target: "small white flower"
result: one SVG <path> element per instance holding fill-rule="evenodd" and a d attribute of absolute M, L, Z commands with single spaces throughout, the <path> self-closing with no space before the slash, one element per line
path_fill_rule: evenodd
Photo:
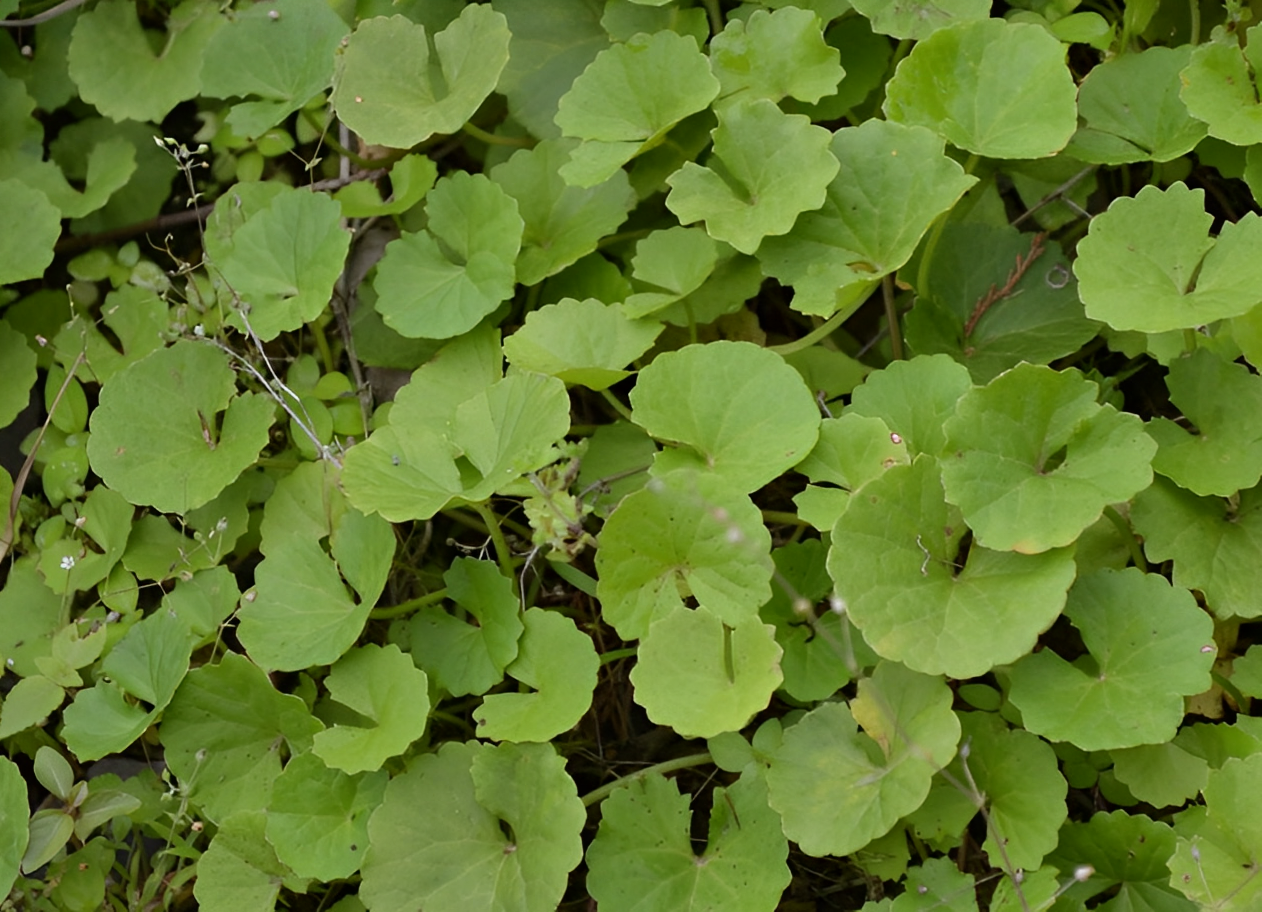
<path fill-rule="evenodd" d="M 60 564 L 61 569 L 69 571 L 74 567 L 76 562 L 74 557 L 69 555 L 61 557 Z"/>
<path fill-rule="evenodd" d="M 202 324 L 198 324 L 193 327 L 193 333 L 196 337 L 200 338 L 204 337 L 205 333 L 204 327 Z"/>

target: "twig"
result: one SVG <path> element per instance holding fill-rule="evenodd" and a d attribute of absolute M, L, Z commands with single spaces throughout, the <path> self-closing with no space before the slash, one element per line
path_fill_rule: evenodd
<path fill-rule="evenodd" d="M 999 289 L 992 283 L 989 289 L 975 305 L 964 327 L 964 338 L 971 336 L 977 324 L 994 303 L 1011 295 L 1030 267 L 1045 251 L 1043 244 L 1047 236 L 1046 232 L 1039 232 L 1033 236 L 1029 253 L 1025 255 L 1018 254 L 1015 267 L 1011 270 L 1004 285 Z"/>
<path fill-rule="evenodd" d="M 49 21 L 74 9 L 84 4 L 87 0 L 62 0 L 64 1 L 39 14 L 22 20 L 0 20 L 0 27 L 12 29 L 18 29 L 37 25 Z"/>

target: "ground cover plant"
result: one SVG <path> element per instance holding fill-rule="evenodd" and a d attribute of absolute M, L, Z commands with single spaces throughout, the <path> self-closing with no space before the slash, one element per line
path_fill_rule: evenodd
<path fill-rule="evenodd" d="M 1256 82 L 1262 35 L 1241 3 L 924 0 L 329 0 L 0 3 L 0 428 L 0 910 L 406 911 L 573 910 L 1242 910 L 1262 907 L 1262 731 L 1250 701 L 1262 696 L 1262 378 L 1262 112 Z"/>

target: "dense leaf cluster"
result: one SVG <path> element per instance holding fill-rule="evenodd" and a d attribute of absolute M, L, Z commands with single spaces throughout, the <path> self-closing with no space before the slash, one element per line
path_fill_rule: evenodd
<path fill-rule="evenodd" d="M 0 657 L 0 909 L 399 912 L 766 910 L 1250 910 L 1262 903 L 1262 731 L 1250 709 L 1262 692 L 1262 488 L 1262 227 L 1251 192 L 1262 191 L 1262 36 L 1243 5 L 952 0 L 205 0 L 0 3 L 0 354 Z"/>

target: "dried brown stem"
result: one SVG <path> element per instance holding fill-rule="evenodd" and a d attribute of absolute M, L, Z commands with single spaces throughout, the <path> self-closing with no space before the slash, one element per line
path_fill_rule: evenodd
<path fill-rule="evenodd" d="M 1030 267 L 1045 251 L 1044 242 L 1047 236 L 1046 232 L 1039 232 L 1033 236 L 1028 254 L 1018 254 L 1014 268 L 1010 271 L 1002 288 L 992 284 L 986 294 L 982 296 L 974 307 L 964 327 L 964 338 L 971 336 L 981 318 L 997 302 L 1011 295 Z"/>

